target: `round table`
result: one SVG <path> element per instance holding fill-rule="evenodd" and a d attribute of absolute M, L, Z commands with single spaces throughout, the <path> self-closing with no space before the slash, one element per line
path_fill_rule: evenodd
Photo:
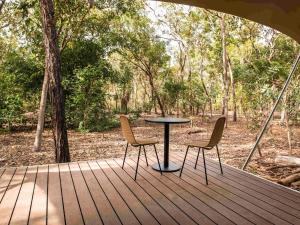
<path fill-rule="evenodd" d="M 164 162 L 162 163 L 160 163 L 161 168 L 163 172 L 173 172 L 177 171 L 181 169 L 181 166 L 176 165 L 176 164 L 169 161 L 169 136 L 170 124 L 176 124 L 189 123 L 190 121 L 189 119 L 181 118 L 163 117 L 159 117 L 157 118 L 153 118 L 145 119 L 146 122 L 157 123 L 164 124 Z M 152 168 L 155 170 L 159 171 L 159 166 L 157 163 L 152 166 Z"/>

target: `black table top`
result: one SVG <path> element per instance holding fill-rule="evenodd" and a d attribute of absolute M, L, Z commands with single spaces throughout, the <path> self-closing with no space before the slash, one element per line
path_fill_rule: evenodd
<path fill-rule="evenodd" d="M 158 123 L 162 123 L 175 124 L 186 123 L 190 122 L 190 119 L 182 118 L 165 117 L 159 117 L 155 118 L 149 118 L 144 120 L 147 122 Z"/>

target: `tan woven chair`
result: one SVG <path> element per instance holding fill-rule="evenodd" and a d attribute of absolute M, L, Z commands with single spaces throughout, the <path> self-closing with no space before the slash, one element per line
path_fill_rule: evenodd
<path fill-rule="evenodd" d="M 123 136 L 126 139 L 127 143 L 124 157 L 122 167 L 123 169 L 125 161 L 129 144 L 134 147 L 139 147 L 139 150 L 137 164 L 136 169 L 135 176 L 134 180 L 136 180 L 139 162 L 141 150 L 142 146 L 144 151 L 147 166 L 148 166 L 148 162 L 145 147 L 147 145 L 153 145 L 154 149 L 157 159 L 160 171 L 161 175 L 162 174 L 162 170 L 161 169 L 159 160 L 155 144 L 159 143 L 157 142 L 159 141 L 148 139 L 141 139 L 135 138 L 135 136 L 131 128 L 128 118 L 124 115 L 120 115 L 121 128 Z"/>
<path fill-rule="evenodd" d="M 222 137 L 224 129 L 226 118 L 224 117 L 220 117 L 216 122 L 210 139 L 205 141 L 197 141 L 191 142 L 187 144 L 187 148 L 184 159 L 181 171 L 180 172 L 180 177 L 181 177 L 185 162 L 188 152 L 189 148 L 198 148 L 198 152 L 195 165 L 194 169 L 195 168 L 196 169 L 198 161 L 200 151 L 202 148 L 202 153 L 204 166 L 206 182 L 207 185 L 208 183 L 205 158 L 204 151 L 206 150 L 210 150 L 215 147 L 216 147 L 221 173 L 222 175 L 223 173 L 220 157 L 218 148 L 218 144 L 220 141 Z"/>

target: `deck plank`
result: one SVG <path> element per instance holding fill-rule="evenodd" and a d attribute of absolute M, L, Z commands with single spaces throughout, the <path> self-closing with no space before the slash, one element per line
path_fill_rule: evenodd
<path fill-rule="evenodd" d="M 16 170 L 16 168 L 7 168 L 2 175 L 0 179 L 0 205 L 2 201 L 7 189 L 9 185 L 12 180 L 13 177 Z"/>
<path fill-rule="evenodd" d="M 264 217 L 269 219 L 272 223 L 280 225 L 281 224 L 289 224 L 287 223 L 297 224 L 298 219 L 288 214 L 283 211 L 279 210 L 271 205 L 262 201 L 258 198 L 249 195 L 246 191 L 242 191 L 235 187 L 230 185 L 225 182 L 226 178 L 226 174 L 223 176 L 219 174 L 209 173 L 212 171 L 208 170 L 208 177 L 209 183 L 214 184 L 219 187 L 225 188 L 226 192 L 224 193 L 234 200 L 233 195 L 239 197 L 239 201 L 245 200 L 249 206 L 254 207 L 255 211 L 260 211 L 263 213 Z M 186 173 L 197 182 L 203 182 L 205 178 L 204 175 L 204 171 L 203 166 L 198 166 L 196 170 L 193 168 L 194 162 L 187 159 L 186 162 L 186 166 L 184 170 L 183 175 L 186 171 Z"/>
<path fill-rule="evenodd" d="M 100 214 L 104 224 L 107 225 L 121 225 L 120 219 L 114 210 L 111 204 L 98 183 L 97 180 L 94 175 L 87 162 L 79 162 L 79 165 L 84 177 L 86 183 L 89 189 Z"/>
<path fill-rule="evenodd" d="M 271 223 L 280 225 L 281 224 L 287 224 L 287 222 L 282 220 L 275 215 L 254 204 L 250 201 L 245 200 L 242 195 L 236 195 L 236 193 L 229 189 L 227 189 L 225 185 L 221 182 L 220 181 L 222 178 L 220 174 L 219 177 L 216 179 L 208 177 L 209 184 L 208 186 L 216 192 L 225 197 L 245 208 L 251 212 L 257 214 L 258 216 L 262 216 L 263 214 L 263 218 L 271 222 Z M 201 165 L 196 168 L 201 171 L 201 173 L 200 177 L 195 174 L 195 170 L 193 166 L 195 164 L 189 164 L 187 160 L 185 167 L 182 177 L 185 181 L 194 186 L 195 188 L 200 189 L 202 188 L 201 182 L 205 182 L 204 171 L 200 169 Z"/>
<path fill-rule="evenodd" d="M 143 169 L 141 164 L 139 168 L 138 176 L 148 181 L 148 183 L 164 196 L 172 202 L 195 223 L 198 223 L 198 221 L 201 221 L 201 224 L 213 224 L 215 223 L 208 218 L 208 217 L 195 207 L 188 201 L 187 201 L 175 192 L 174 191 L 175 187 L 173 185 L 172 189 L 171 189 L 163 184 L 163 182 L 158 182 L 157 179 L 149 180 L 148 174 L 144 173 Z M 131 159 L 128 159 L 126 163 L 127 163 L 132 171 L 133 173 L 135 170 L 136 162 Z M 162 177 L 158 172 L 159 176 L 159 179 L 163 179 L 163 175 Z M 228 224 L 233 224 L 229 222 Z M 225 219 L 226 222 L 226 218 L 222 218 Z"/>
<path fill-rule="evenodd" d="M 120 195 L 115 189 L 114 187 L 105 175 L 104 173 L 97 163 L 98 162 L 89 162 L 89 164 L 98 181 L 106 195 L 111 203 L 123 224 L 134 225 L 140 224 L 139 222 L 133 213 L 124 201 Z"/>
<path fill-rule="evenodd" d="M 23 183 L 21 187 L 20 193 L 11 219 L 10 224 L 17 225 L 22 225 L 22 224 L 26 225 L 29 216 L 31 205 L 34 190 L 36 177 L 37 173 L 37 167 L 35 166 L 33 167 L 28 167 Z"/>
<path fill-rule="evenodd" d="M 14 208 L 18 198 L 20 190 L 22 186 L 23 182 L 27 169 L 27 167 L 20 167 L 22 168 L 17 168 L 16 171 L 13 176 L 11 181 L 7 187 L 7 188 L 4 195 L 0 205 L 0 225 L 6 225 L 10 223 L 11 216 L 14 210 Z"/>
<path fill-rule="evenodd" d="M 142 187 L 144 191 L 148 194 L 163 208 L 168 212 L 177 223 L 182 224 L 187 224 L 191 225 L 193 224 L 197 224 L 197 222 L 196 222 L 185 213 L 183 209 L 180 209 L 176 204 L 176 200 L 175 202 L 171 200 L 164 195 L 160 192 L 152 185 L 145 179 L 141 176 L 138 176 L 136 182 Z M 129 177 L 134 177 L 134 172 L 135 172 L 131 167 L 126 165 L 125 167 L 124 165 L 124 170 L 131 176 Z M 116 161 L 120 166 L 121 164 L 121 160 L 116 160 Z M 190 209 L 187 206 L 186 210 Z"/>
<path fill-rule="evenodd" d="M 5 171 L 5 168 L 1 168 L 0 171 L 0 179 L 2 175 Z"/>
<path fill-rule="evenodd" d="M 61 186 L 63 199 L 64 211 L 65 215 L 66 225 L 83 225 L 84 223 L 82 216 L 82 214 L 77 198 L 75 190 L 75 188 L 73 185 L 72 179 L 68 164 L 59 164 L 59 169 L 61 182 Z"/>
<path fill-rule="evenodd" d="M 152 199 L 150 195 L 148 194 L 130 177 L 128 175 L 114 160 L 106 160 L 106 161 L 111 168 L 116 174 L 133 193 L 141 202 L 151 213 L 158 220 L 160 224 L 165 224 L 174 225 L 178 223 L 153 199 Z"/>
<path fill-rule="evenodd" d="M 186 191 L 179 185 L 166 178 L 166 176 L 162 176 L 160 179 L 156 179 L 150 174 L 157 174 L 157 172 L 152 170 L 151 167 L 145 169 L 141 165 L 142 169 L 141 174 L 148 180 L 155 181 L 153 184 L 156 186 L 162 186 L 162 190 L 168 187 L 172 187 L 172 189 L 165 189 L 170 192 L 171 190 L 181 198 L 192 205 L 195 208 L 199 210 L 198 213 L 202 212 L 206 215 L 210 215 L 210 218 L 218 224 L 230 224 L 234 223 L 239 224 L 253 224 L 233 211 L 230 210 L 214 199 L 210 197 L 204 193 L 199 192 L 199 198 L 195 198 L 192 194 Z"/>
<path fill-rule="evenodd" d="M 243 204 L 238 204 L 233 201 L 229 198 L 224 197 L 226 196 L 221 195 L 226 191 L 224 190 L 221 191 L 221 194 L 214 190 L 214 188 L 211 188 L 211 185 L 207 186 L 198 181 L 195 181 L 186 176 L 182 175 L 182 179 L 178 179 L 178 173 L 174 174 L 175 173 L 169 173 L 164 175 L 169 179 L 178 185 L 180 185 L 184 190 L 197 198 L 202 199 L 204 194 L 209 196 L 217 201 L 221 203 L 230 210 L 231 210 L 237 213 L 251 222 L 257 224 L 266 224 L 271 225 L 272 223 L 268 221 L 256 214 L 255 215 L 255 210 L 252 211 L 246 208 L 245 208 Z M 154 162 L 154 158 L 150 158 L 149 161 Z M 147 170 L 151 173 L 156 172 L 149 169 Z M 214 214 L 211 215 L 212 219 L 215 219 Z M 246 204 L 247 207 L 247 201 L 245 204 Z"/>
<path fill-rule="evenodd" d="M 137 180 L 133 179 L 135 171 L 137 157 L 127 158 L 124 169 L 121 168 L 122 159 L 112 159 L 82 162 L 0 169 L 0 225 L 21 225 L 25 224 L 44 225 L 97 224 L 112 225 L 165 224 L 172 225 L 179 224 L 186 225 L 201 224 L 205 225 L 224 224 L 246 224 L 271 225 L 300 224 L 300 193 L 279 186 L 224 164 L 224 175 L 220 174 L 218 162 L 207 158 L 208 184 L 206 186 L 202 157 L 199 158 L 198 167 L 194 169 L 196 153 L 191 151 L 187 159 L 186 164 L 182 177 L 178 177 L 179 173 L 165 173 L 161 176 L 159 172 L 153 170 L 151 166 L 147 166 L 144 157 L 141 157 Z M 170 159 L 178 164 L 182 163 L 184 153 L 172 152 Z M 149 152 L 148 159 L 150 164 L 157 162 L 155 156 Z"/>
<path fill-rule="evenodd" d="M 69 166 L 71 173 L 72 178 L 76 193 L 82 213 L 85 225 L 90 225 L 99 224 L 99 225 L 103 224 L 97 209 L 91 196 L 88 188 L 83 177 L 79 166 L 78 163 L 69 163 Z"/>
<path fill-rule="evenodd" d="M 61 188 L 61 183 L 58 165 L 52 164 L 54 165 L 49 165 L 49 174 L 48 179 L 49 177 L 48 185 L 49 183 L 48 190 L 48 194 L 47 213 L 47 224 L 50 225 L 64 225 L 65 223 L 64 211 L 63 204 Z"/>
<path fill-rule="evenodd" d="M 46 211 L 47 205 L 48 179 L 48 165 L 44 165 L 42 166 L 38 166 L 36 179 L 35 186 L 33 194 L 32 203 L 31 209 L 28 222 L 29 225 L 37 225 L 35 224 L 42 225 L 46 225 L 46 216 L 47 212 Z"/>
<path fill-rule="evenodd" d="M 245 179 L 245 175 L 242 175 L 239 173 L 234 172 L 234 170 L 227 170 L 225 169 L 227 177 L 229 180 L 234 182 L 240 186 L 244 186 L 248 191 L 252 192 L 254 191 L 256 195 L 260 195 L 260 198 L 265 200 L 268 202 L 271 200 L 276 199 L 277 206 L 286 211 L 292 213 L 296 216 L 296 215 L 300 215 L 300 202 L 299 204 L 293 195 L 293 199 L 287 198 L 291 201 L 285 201 L 287 200 L 286 196 L 281 195 L 277 192 L 278 193 L 274 193 L 269 186 L 265 185 L 261 185 L 257 186 L 258 185 L 253 184 L 253 179 Z M 218 164 L 210 159 L 207 160 L 207 165 L 211 171 L 218 173 L 219 173 L 219 168 Z M 202 158 L 199 158 L 199 164 L 203 163 L 203 162 Z M 194 158 L 195 156 L 196 158 L 196 153 L 192 153 Z M 254 177 L 253 175 L 252 178 Z"/>
<path fill-rule="evenodd" d="M 246 177 L 250 179 L 245 179 L 250 183 L 251 183 L 259 188 L 261 188 L 268 191 L 269 193 L 273 193 L 279 196 L 282 196 L 292 202 L 295 202 L 300 203 L 299 194 L 295 191 L 281 185 L 276 184 L 260 177 L 254 175 L 225 164 L 223 164 L 223 170 L 230 174 L 234 174 L 238 175 L 244 179 Z M 217 166 L 218 165 L 215 160 L 214 160 L 207 158 L 207 163 L 213 165 Z M 195 157 L 195 152 L 194 155 Z"/>
<path fill-rule="evenodd" d="M 102 169 L 104 173 L 118 192 L 123 198 L 124 200 L 135 215 L 141 224 L 143 224 L 143 221 L 148 221 L 146 222 L 154 225 L 158 225 L 159 224 L 156 219 L 156 218 L 152 216 L 146 208 L 141 203 L 132 192 L 119 178 L 112 170 L 106 162 L 107 161 L 97 161 L 97 162 Z"/>

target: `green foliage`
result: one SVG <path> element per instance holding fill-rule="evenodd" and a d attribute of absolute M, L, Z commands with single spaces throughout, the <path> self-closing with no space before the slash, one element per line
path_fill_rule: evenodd
<path fill-rule="evenodd" d="M 1 74 L 0 72 L 0 81 L 1 79 L 0 86 L 0 127 L 4 126 L 5 125 L 10 131 L 13 127 L 13 126 L 21 122 L 22 121 L 23 105 L 24 107 L 23 102 L 21 97 L 17 94 L 19 89 L 15 87 L 15 78 L 6 74 Z"/>
<path fill-rule="evenodd" d="M 204 114 L 209 110 L 221 112 L 224 93 L 220 20 L 220 13 L 174 4 L 158 3 L 158 10 L 154 13 L 143 0 L 115 0 L 95 1 L 94 7 L 90 8 L 86 1 L 71 1 L 67 4 L 63 1 L 55 0 L 55 14 L 59 48 L 61 52 L 62 75 L 66 106 L 66 114 L 68 126 L 83 131 L 99 131 L 118 126 L 118 113 L 128 113 L 132 119 L 138 118 L 142 112 L 150 112 L 164 110 L 171 115 L 175 112 L 186 114 Z M 285 81 L 295 54 L 299 50 L 299 46 L 289 38 L 271 29 L 237 17 L 227 15 L 225 21 L 227 37 L 226 47 L 235 83 L 236 99 L 229 95 L 229 107 L 231 111 L 235 102 L 241 113 L 250 118 L 249 127 L 254 129 L 260 125 L 265 113 L 269 109 Z M 3 28 L 0 32 L 0 127 L 10 127 L 20 123 L 25 112 L 37 112 L 44 72 L 44 54 L 39 2 L 32 0 L 16 0 L 7 2 L 0 18 L 0 24 Z M 298 89 L 300 79 L 298 75 L 289 91 L 287 102 L 282 104 L 282 108 L 287 107 L 291 119 L 298 123 L 300 96 Z M 230 92 L 232 82 L 230 77 Z"/>

